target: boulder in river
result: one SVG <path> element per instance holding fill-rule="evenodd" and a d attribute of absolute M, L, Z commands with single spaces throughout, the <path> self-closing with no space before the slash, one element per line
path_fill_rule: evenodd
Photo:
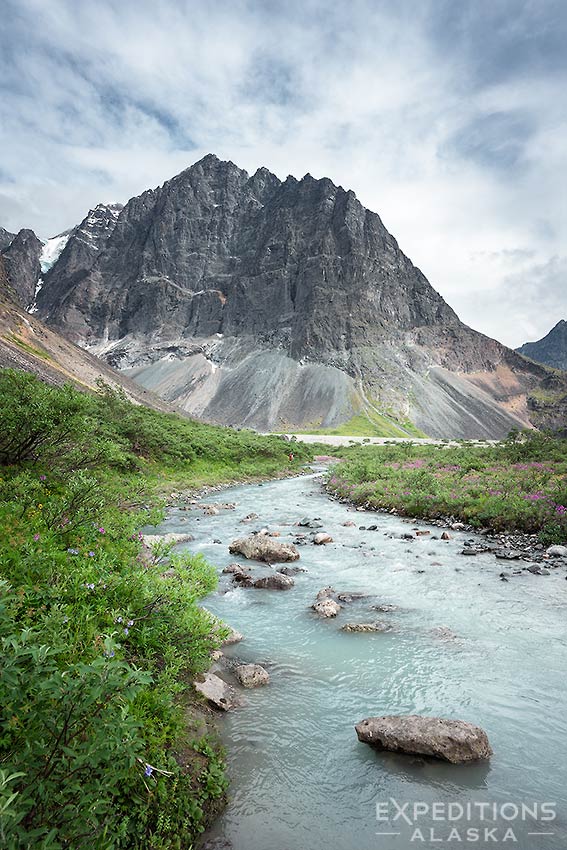
<path fill-rule="evenodd" d="M 324 618 L 332 618 L 337 616 L 341 609 L 341 605 L 328 596 L 323 598 L 319 599 L 312 605 L 312 609 L 320 616 Z"/>
<path fill-rule="evenodd" d="M 294 579 L 279 572 L 273 572 L 275 573 L 260 578 L 253 582 L 253 587 L 260 589 L 287 590 L 292 588 L 294 585 Z"/>
<path fill-rule="evenodd" d="M 233 708 L 240 706 L 242 702 L 234 688 L 217 675 L 209 672 L 205 674 L 203 682 L 194 682 L 194 688 L 216 707 L 222 710 L 227 711 Z"/>
<path fill-rule="evenodd" d="M 453 763 L 461 763 L 490 758 L 493 752 L 486 734 L 481 728 L 465 721 L 412 715 L 371 717 L 363 720 L 355 726 L 358 739 L 378 749 L 433 757 Z"/>
<path fill-rule="evenodd" d="M 353 527 L 357 524 L 351 520 L 349 520 L 342 523 L 342 526 L 347 527 Z"/>
<path fill-rule="evenodd" d="M 316 545 L 324 545 L 333 542 L 333 538 L 330 534 L 323 532 L 315 534 L 313 538 L 313 543 Z"/>
<path fill-rule="evenodd" d="M 253 688 L 268 685 L 270 678 L 268 671 L 260 665 L 256 664 L 244 664 L 237 667 L 234 671 L 235 676 L 242 686 L 246 688 Z"/>
<path fill-rule="evenodd" d="M 340 630 L 351 633 L 383 633 L 391 630 L 392 626 L 389 624 L 378 622 L 372 623 L 348 623 L 342 626 Z"/>
<path fill-rule="evenodd" d="M 232 554 L 240 554 L 247 558 L 270 563 L 297 561 L 301 555 L 293 544 L 279 541 L 264 535 L 252 535 L 250 536 L 236 539 L 229 546 L 229 552 Z"/>

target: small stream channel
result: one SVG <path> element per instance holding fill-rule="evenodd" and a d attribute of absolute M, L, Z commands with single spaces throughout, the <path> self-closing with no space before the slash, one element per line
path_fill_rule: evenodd
<path fill-rule="evenodd" d="M 565 850 L 567 844 L 567 585 L 563 569 L 546 576 L 523 574 L 505 583 L 498 579 L 504 565 L 488 553 L 469 559 L 460 554 L 468 534 L 452 532 L 450 542 L 434 539 L 441 531 L 422 522 L 419 527 L 432 533 L 409 541 L 399 537 L 414 525 L 386 514 L 354 512 L 322 494 L 319 480 L 312 476 L 230 488 L 206 498 L 205 502 L 235 501 L 237 508 L 214 516 L 172 508 L 159 531 L 191 533 L 195 540 L 184 547 L 203 554 L 220 570 L 230 562 L 245 561 L 228 554 L 230 540 L 266 525 L 290 541 L 299 530 L 292 525 L 304 516 L 319 517 L 335 542 L 326 546 L 302 545 L 299 564 L 308 571 L 295 577 L 295 587 L 285 592 L 232 587 L 230 576 L 221 575 L 219 589 L 204 602 L 208 608 L 246 636 L 244 641 L 225 650 L 228 656 L 266 666 L 272 679 L 267 687 L 245 692 L 246 706 L 226 715 L 221 724 L 228 753 L 231 784 L 229 805 L 209 836 L 227 839 L 235 850 L 405 850 L 412 848 L 515 847 L 524 850 Z M 353 724 L 370 715 L 410 713 L 466 719 L 486 729 L 495 753 L 490 763 L 460 766 L 374 751 L 357 740 Z M 336 620 L 321 620 L 309 610 L 318 590 L 330 584 L 338 591 L 365 591 L 371 597 L 344 607 Z M 454 821 L 433 820 L 430 814 L 413 819 L 412 808 L 414 803 L 472 805 L 470 815 L 453 806 Z M 378 634 L 350 634 L 339 631 L 344 622 L 390 621 L 393 630 Z M 554 803 L 557 818 L 546 822 L 513 812 L 523 804 Z M 479 815 L 482 801 L 501 807 L 494 821 L 492 808 Z M 389 613 L 377 613 L 370 607 L 379 603 L 398 607 Z M 260 518 L 245 526 L 239 520 L 253 510 Z M 396 807 L 408 802 L 409 825 Z M 480 828 L 479 839 L 470 838 L 469 828 Z M 377 525 L 378 531 L 360 531 L 358 526 Z M 381 814 L 391 820 L 377 820 L 377 803 Z M 356 528 L 341 525 L 355 519 Z M 497 830 L 486 837 L 484 827 Z"/>

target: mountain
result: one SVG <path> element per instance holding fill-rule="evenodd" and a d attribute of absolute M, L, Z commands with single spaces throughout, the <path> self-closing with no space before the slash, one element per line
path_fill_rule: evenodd
<path fill-rule="evenodd" d="M 545 364 L 554 368 L 563 370 L 567 370 L 567 321 L 561 319 L 550 332 L 543 338 L 535 342 L 530 342 L 526 343 L 516 350 L 523 355 L 539 363 Z"/>
<path fill-rule="evenodd" d="M 37 315 L 79 344 L 191 413 L 215 422 L 253 426 L 264 430 L 337 426 L 361 414 L 377 427 L 385 425 L 399 434 L 415 432 L 415 428 L 436 437 L 499 437 L 538 418 L 527 401 L 549 373 L 504 346 L 468 328 L 405 255 L 378 215 L 362 207 L 354 193 L 323 179 L 289 177 L 283 182 L 263 167 L 251 176 L 233 164 L 209 155 L 162 186 L 131 199 L 123 209 L 90 221 L 96 235 L 84 235 L 93 212 L 72 232 L 57 262 L 47 273 L 36 300 Z"/>
<path fill-rule="evenodd" d="M 0 251 L 2 251 L 9 246 L 15 237 L 15 234 L 8 231 L 0 226 Z"/>
<path fill-rule="evenodd" d="M 14 290 L 20 303 L 26 307 L 33 302 L 37 282 L 41 272 L 40 259 L 42 244 L 33 231 L 28 229 L 22 229 L 1 252 L 6 279 Z"/>
<path fill-rule="evenodd" d="M 171 411 L 172 407 L 161 399 L 126 377 L 116 372 L 102 361 L 78 347 L 46 326 L 34 316 L 28 314 L 19 302 L 17 296 L 8 279 L 5 258 L 0 253 L 0 368 L 11 368 L 35 374 L 47 383 L 58 385 L 72 382 L 79 390 L 96 389 L 97 381 L 101 380 L 114 388 L 123 390 L 131 401 L 161 410 Z"/>

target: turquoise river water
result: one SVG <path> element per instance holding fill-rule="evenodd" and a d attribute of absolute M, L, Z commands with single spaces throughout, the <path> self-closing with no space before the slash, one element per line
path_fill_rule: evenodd
<path fill-rule="evenodd" d="M 239 559 L 228 554 L 230 540 L 266 525 L 291 540 L 299 530 L 292 525 L 304 516 L 319 517 L 335 542 L 326 546 L 302 545 L 299 564 L 308 571 L 295 577 L 295 587 L 287 592 L 233 588 L 230 577 L 221 575 L 219 589 L 204 604 L 246 637 L 225 651 L 231 658 L 265 665 L 272 676 L 269 686 L 244 693 L 247 705 L 224 716 L 220 725 L 227 749 L 231 784 L 229 805 L 207 838 L 225 839 L 236 850 L 410 850 L 414 848 L 515 847 L 524 850 L 565 850 L 567 846 L 567 586 L 564 569 L 543 577 L 527 573 L 502 583 L 498 574 L 511 566 L 487 554 L 471 558 L 460 555 L 467 534 L 452 532 L 450 542 L 433 539 L 441 531 L 422 522 L 419 527 L 432 533 L 410 541 L 399 538 L 414 524 L 386 514 L 355 512 L 323 495 L 317 476 L 230 488 L 203 501 L 236 501 L 236 510 L 209 517 L 198 511 L 171 510 L 160 531 L 187 532 L 196 538 L 184 548 L 204 554 L 219 569 Z M 489 763 L 460 766 L 375 751 L 357 740 L 353 724 L 368 716 L 411 713 L 469 720 L 487 730 L 495 754 Z M 364 591 L 370 597 L 343 608 L 336 620 L 321 620 L 309 609 L 319 589 L 330 584 L 338 591 Z M 377 634 L 347 634 L 339 629 L 347 621 L 377 621 L 390 621 L 393 630 Z M 398 610 L 377 614 L 372 604 L 396 605 Z M 253 510 L 260 518 L 249 526 L 239 520 Z M 374 523 L 378 531 L 358 530 Z M 341 525 L 354 518 L 355 528 Z"/>

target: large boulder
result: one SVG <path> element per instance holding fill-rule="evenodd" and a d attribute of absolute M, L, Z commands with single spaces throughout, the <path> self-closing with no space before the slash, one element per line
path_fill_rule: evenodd
<path fill-rule="evenodd" d="M 242 686 L 246 688 L 253 688 L 268 685 L 270 678 L 268 671 L 260 665 L 256 664 L 244 664 L 237 667 L 234 671 L 235 676 Z"/>
<path fill-rule="evenodd" d="M 294 581 L 291 577 L 278 572 L 260 578 L 253 582 L 253 587 L 260 589 L 287 590 L 290 589 L 294 586 Z"/>
<path fill-rule="evenodd" d="M 466 721 L 409 715 L 372 717 L 361 721 L 355 727 L 359 740 L 381 750 L 429 756 L 453 763 L 461 763 L 490 758 L 493 752 L 485 732 L 480 728 Z"/>
<path fill-rule="evenodd" d="M 240 706 L 242 702 L 234 688 L 214 673 L 206 673 L 202 682 L 194 682 L 194 688 L 216 707 L 224 711 Z"/>
<path fill-rule="evenodd" d="M 236 539 L 229 546 L 229 552 L 232 554 L 238 554 L 242 555 L 246 558 L 270 563 L 295 561 L 299 559 L 300 553 L 293 544 L 289 543 L 281 542 L 273 538 L 263 535 L 250 535 L 250 536 Z"/>
<path fill-rule="evenodd" d="M 553 545 L 546 550 L 546 554 L 553 557 L 567 557 L 567 546 L 557 545 Z"/>

